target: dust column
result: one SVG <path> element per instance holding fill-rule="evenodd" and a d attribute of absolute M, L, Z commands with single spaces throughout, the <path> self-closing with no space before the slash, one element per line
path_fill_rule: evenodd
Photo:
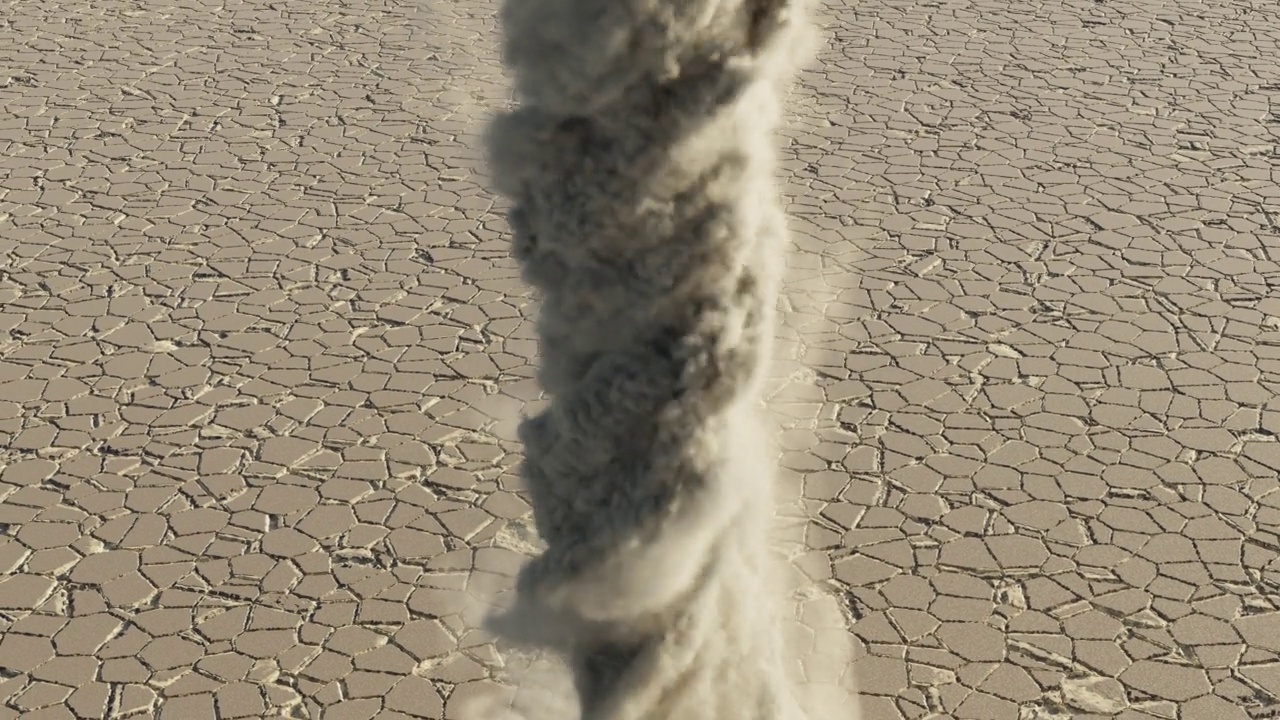
<path fill-rule="evenodd" d="M 495 189 L 510 198 L 514 253 L 540 296 L 541 381 L 551 403 L 519 428 L 526 458 L 522 470 L 546 550 L 521 570 L 513 609 L 492 621 L 500 635 L 562 653 L 572 670 L 583 720 L 796 720 L 800 715 L 788 684 L 778 629 L 781 594 L 771 576 L 767 539 L 773 504 L 772 452 L 758 411 L 761 380 L 769 358 L 785 231 L 774 175 L 773 131 L 780 114 L 779 103 L 808 34 L 798 0 L 506 0 L 502 13 L 506 61 L 514 80 L 519 108 L 496 119 L 488 136 Z"/>

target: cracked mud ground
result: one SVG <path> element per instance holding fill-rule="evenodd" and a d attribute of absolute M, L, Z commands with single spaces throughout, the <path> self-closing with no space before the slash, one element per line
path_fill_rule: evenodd
<path fill-rule="evenodd" d="M 521 409 L 537 402 L 529 297 L 508 254 L 502 215 L 485 190 L 478 136 L 487 114 L 509 101 L 495 51 L 494 3 L 386 0 L 263 2 L 5 1 L 0 13 L 0 718 L 457 718 L 470 697 L 503 690 L 502 658 L 475 627 L 481 600 L 506 585 L 529 541 L 511 426 Z M 1280 715 L 1280 20 L 1268 2 L 1043 2 L 862 0 L 820 8 L 828 43 L 796 89 L 784 142 L 785 183 L 795 234 L 775 396 L 786 480 L 804 489 L 804 571 L 846 592 L 868 718 L 1232 720 Z M 809 661 L 811 677 L 839 672 Z"/>

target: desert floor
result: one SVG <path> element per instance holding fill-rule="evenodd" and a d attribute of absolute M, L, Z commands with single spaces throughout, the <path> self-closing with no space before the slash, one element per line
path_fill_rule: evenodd
<path fill-rule="evenodd" d="M 502 657 L 476 627 L 485 601 L 504 587 L 531 541 L 512 425 L 537 398 L 531 298 L 507 252 L 503 213 L 486 190 L 480 137 L 487 115 L 507 104 L 491 0 L 172 0 L 4 0 L 0 14 L 0 718 L 456 718 L 474 697 L 504 694 Z M 804 572 L 836 589 L 853 618 L 854 663 L 868 719 L 1280 718 L 1280 15 L 1272 2 L 1165 0 L 859 0 L 821 7 L 825 45 L 795 91 L 783 143 L 784 182 L 795 233 L 771 405 L 780 421 L 782 480 L 803 490 Z"/>

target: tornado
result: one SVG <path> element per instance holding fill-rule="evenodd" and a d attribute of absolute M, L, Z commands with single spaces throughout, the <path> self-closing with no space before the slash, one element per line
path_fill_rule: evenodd
<path fill-rule="evenodd" d="M 784 598 L 768 546 L 774 505 L 774 456 L 760 397 L 768 362 L 787 233 L 775 173 L 774 137 L 787 87 L 812 38 L 803 3 L 793 0 L 507 0 L 501 10 L 505 62 L 514 84 L 516 108 L 495 118 L 486 137 L 493 188 L 509 199 L 513 254 L 539 297 L 540 382 L 548 399 L 542 411 L 521 421 L 522 473 L 544 549 L 521 569 L 511 606 L 488 620 L 501 639 L 557 653 L 569 669 L 581 720 L 801 720 L 806 717 L 794 687 L 782 630 Z"/>

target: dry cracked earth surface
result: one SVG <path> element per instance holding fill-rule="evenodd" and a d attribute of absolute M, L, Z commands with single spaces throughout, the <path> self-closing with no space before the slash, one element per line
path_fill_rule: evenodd
<path fill-rule="evenodd" d="M 511 426 L 522 409 L 538 403 L 530 297 L 507 251 L 503 211 L 487 193 L 478 138 L 488 114 L 510 102 L 495 49 L 495 3 L 391 0 L 240 1 L 6 0 L 0 7 L 0 718 L 458 718 L 472 697 L 508 693 L 503 656 L 477 628 L 484 601 L 506 585 L 531 542 Z M 846 600 L 867 718 L 1226 720 L 1280 717 L 1280 21 L 1271 2 L 860 0 L 820 8 L 827 43 L 796 89 L 783 141 L 785 187 L 795 232 L 774 392 L 785 480 L 803 489 L 800 567 Z M 811 677 L 843 672 L 806 658 Z"/>

